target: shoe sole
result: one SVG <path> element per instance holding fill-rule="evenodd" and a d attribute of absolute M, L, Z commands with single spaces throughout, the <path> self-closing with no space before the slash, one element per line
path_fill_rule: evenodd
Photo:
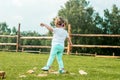
<path fill-rule="evenodd" d="M 47 70 L 41 69 L 44 71 L 49 71 Z"/>

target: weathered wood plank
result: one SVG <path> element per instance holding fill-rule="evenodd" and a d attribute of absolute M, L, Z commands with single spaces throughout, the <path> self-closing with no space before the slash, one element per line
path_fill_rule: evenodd
<path fill-rule="evenodd" d="M 51 48 L 51 46 L 42 46 L 30 45 L 23 45 L 19 47 L 26 48 Z"/>
<path fill-rule="evenodd" d="M 11 38 L 16 38 L 17 36 L 16 34 L 15 36 L 9 35 L 0 35 L 0 37 L 4 37 Z"/>
<path fill-rule="evenodd" d="M 115 46 L 103 45 L 72 45 L 72 47 L 80 47 L 93 48 L 120 48 L 120 46 Z"/>
<path fill-rule="evenodd" d="M 52 39 L 52 37 L 35 37 L 30 36 L 26 37 L 22 37 L 19 39 Z"/>
<path fill-rule="evenodd" d="M 0 45 L 11 46 L 16 46 L 16 43 L 0 43 Z"/>
<path fill-rule="evenodd" d="M 71 36 L 76 36 L 89 37 L 120 37 L 120 35 L 118 34 L 113 34 L 115 35 L 111 34 L 71 34 Z"/>
<path fill-rule="evenodd" d="M 24 48 L 51 48 L 51 46 L 43 46 L 31 45 L 22 45 L 19 47 Z M 67 47 L 64 48 L 67 49 Z"/>

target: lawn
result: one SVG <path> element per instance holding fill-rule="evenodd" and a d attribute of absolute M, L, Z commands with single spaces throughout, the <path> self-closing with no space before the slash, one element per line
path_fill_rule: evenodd
<path fill-rule="evenodd" d="M 38 54 L 28 53 L 24 53 L 18 52 L 20 53 L 12 52 L 0 52 L 0 71 L 2 70 L 6 72 L 6 79 L 4 80 L 120 80 L 120 59 L 110 58 L 99 58 L 87 56 L 83 56 L 69 55 L 64 55 L 63 57 L 65 68 L 69 73 L 63 74 L 52 74 L 50 73 L 46 75 L 48 76 L 37 76 L 38 74 L 42 74 L 46 72 L 41 71 L 41 69 L 45 64 L 48 58 L 49 54 Z M 52 66 L 51 70 L 53 70 L 57 71 L 58 69 L 58 65 L 56 61 L 57 60 L 55 60 Z M 89 74 L 86 75 L 81 75 L 79 72 L 79 70 L 83 70 Z M 36 71 L 32 74 L 27 73 L 28 70 L 33 70 Z M 22 76 L 24 77 L 21 77 Z"/>

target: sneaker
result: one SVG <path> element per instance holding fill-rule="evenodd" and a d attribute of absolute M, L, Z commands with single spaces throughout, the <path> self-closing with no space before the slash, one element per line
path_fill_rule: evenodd
<path fill-rule="evenodd" d="M 61 74 L 66 73 L 66 71 L 64 70 L 59 70 L 60 75 Z"/>
<path fill-rule="evenodd" d="M 49 69 L 49 67 L 47 66 L 42 67 L 44 68 L 40 68 L 44 71 L 48 71 Z"/>

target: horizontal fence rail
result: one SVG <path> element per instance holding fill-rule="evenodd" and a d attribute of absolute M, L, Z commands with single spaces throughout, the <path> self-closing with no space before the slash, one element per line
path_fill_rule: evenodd
<path fill-rule="evenodd" d="M 11 36 L 13 35 L 0 35 L 0 38 L 17 38 L 17 35 Z M 16 43 L 0 43 L 0 46 L 16 46 Z"/>
<path fill-rule="evenodd" d="M 9 46 L 16 46 L 16 43 L 0 43 L 0 45 Z"/>
<path fill-rule="evenodd" d="M 39 37 L 28 36 L 26 37 L 20 37 L 20 39 L 52 39 L 52 37 L 47 37 L 45 36 L 41 37 L 43 36 Z"/>
<path fill-rule="evenodd" d="M 51 48 L 51 46 L 42 46 L 30 45 L 23 45 L 20 47 L 25 48 Z"/>
<path fill-rule="evenodd" d="M 16 34 L 15 36 L 9 35 L 0 35 L 0 37 L 5 38 L 16 38 L 17 36 Z"/>
<path fill-rule="evenodd" d="M 42 46 L 30 45 L 22 45 L 19 47 L 24 48 L 51 48 L 51 46 Z M 67 47 L 64 48 L 67 49 Z"/>
<path fill-rule="evenodd" d="M 78 47 L 91 48 L 120 48 L 120 46 L 116 46 L 104 45 L 72 45 L 72 47 Z"/>
<path fill-rule="evenodd" d="M 112 35 L 114 34 L 70 34 L 70 36 L 71 36 L 84 37 L 120 37 L 120 35 L 116 34 Z"/>

